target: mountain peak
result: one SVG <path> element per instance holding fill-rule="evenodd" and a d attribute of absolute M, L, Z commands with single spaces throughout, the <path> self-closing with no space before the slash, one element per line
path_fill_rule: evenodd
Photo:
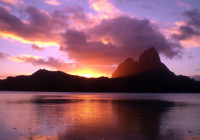
<path fill-rule="evenodd" d="M 129 76 L 145 72 L 154 71 L 156 70 L 169 71 L 167 67 L 161 62 L 159 55 L 157 51 L 154 47 L 151 47 L 143 52 L 139 57 L 139 61 L 133 61 L 132 58 L 128 58 L 122 63 L 118 66 L 117 70 L 113 72 L 112 78 L 116 78 Z"/>
<path fill-rule="evenodd" d="M 113 72 L 112 77 L 112 78 L 123 77 L 129 76 L 130 74 L 132 75 L 138 73 L 138 68 L 139 66 L 137 61 L 133 61 L 133 59 L 131 58 L 127 58 L 123 63 L 119 64 L 118 69 L 117 67 L 116 71 Z"/>
<path fill-rule="evenodd" d="M 128 63 L 133 62 L 133 59 L 129 57 L 130 58 L 127 58 L 124 62 L 124 63 Z"/>
<path fill-rule="evenodd" d="M 139 57 L 139 62 L 142 63 L 147 63 L 147 62 L 152 64 L 153 63 L 161 63 L 159 55 L 157 51 L 154 47 L 153 47 L 149 48 L 149 49 L 144 51 Z"/>
<path fill-rule="evenodd" d="M 46 70 L 47 69 L 39 69 L 39 70 L 32 74 L 33 75 L 40 75 L 50 71 Z"/>

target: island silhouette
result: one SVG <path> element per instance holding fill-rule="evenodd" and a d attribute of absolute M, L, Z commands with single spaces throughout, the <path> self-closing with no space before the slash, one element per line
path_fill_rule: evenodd
<path fill-rule="evenodd" d="M 122 62 L 113 73 L 111 78 L 104 77 L 96 78 L 88 78 L 72 75 L 59 71 L 48 71 L 44 69 L 41 69 L 29 76 L 25 76 L 7 77 L 8 78 L 0 81 L 0 90 L 7 91 L 34 91 L 73 92 L 130 92 L 134 93 L 134 92 L 167 93 L 173 93 L 171 92 L 180 93 L 189 93 L 193 92 L 198 93 L 200 92 L 200 82 L 194 80 L 188 77 L 180 75 L 178 76 L 169 70 L 161 61 L 159 55 L 157 51 L 153 46 L 143 52 L 139 57 L 139 61 L 133 61 L 131 57 Z"/>

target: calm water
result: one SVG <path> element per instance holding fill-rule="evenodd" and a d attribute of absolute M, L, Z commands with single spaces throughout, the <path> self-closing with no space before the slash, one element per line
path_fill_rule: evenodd
<path fill-rule="evenodd" d="M 193 139 L 200 140 L 200 94 L 128 94 L 124 93 L 119 94 L 101 93 L 59 93 L 13 92 L 0 92 L 0 140 L 130 140 L 195 140 Z"/>

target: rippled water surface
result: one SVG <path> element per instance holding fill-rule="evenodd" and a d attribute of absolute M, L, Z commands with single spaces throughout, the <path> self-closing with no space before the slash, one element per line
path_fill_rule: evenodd
<path fill-rule="evenodd" d="M 0 140 L 195 140 L 193 139 L 200 140 L 200 94 L 154 94 L 148 93 L 144 94 L 108 93 L 66 93 L 30 92 L 0 92 Z"/>

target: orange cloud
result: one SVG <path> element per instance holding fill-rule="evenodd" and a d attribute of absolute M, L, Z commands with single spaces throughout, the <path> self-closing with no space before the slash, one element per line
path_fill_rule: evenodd
<path fill-rule="evenodd" d="M 25 3 L 21 0 L 0 0 L 0 2 L 2 2 L 8 4 L 17 5 L 17 6 L 21 5 L 25 5 Z"/>
<path fill-rule="evenodd" d="M 183 26 L 187 24 L 183 21 L 177 21 L 179 22 L 175 22 L 175 25 L 179 26 Z"/>
<path fill-rule="evenodd" d="M 61 4 L 56 0 L 46 0 L 45 3 L 52 5 L 56 5 L 56 6 Z"/>
<path fill-rule="evenodd" d="M 35 38 L 33 37 L 32 39 L 28 40 L 26 39 L 13 34 L 14 33 L 6 33 L 0 32 L 0 37 L 4 38 L 5 39 L 11 40 L 15 40 L 19 41 L 23 43 L 33 44 L 37 44 L 41 46 L 54 46 L 59 47 L 59 43 L 56 41 L 51 40 L 47 38 L 48 39 L 44 39 L 37 37 L 39 38 Z"/>
<path fill-rule="evenodd" d="M 180 41 L 183 46 L 187 48 L 191 48 L 200 47 L 200 43 L 199 39 L 200 41 L 200 36 L 194 36 L 188 39 L 184 40 L 182 40 Z"/>
<path fill-rule="evenodd" d="M 41 58 L 42 57 L 32 55 L 22 54 L 24 55 L 16 56 L 10 56 L 9 59 L 13 61 L 20 62 L 32 62 Z"/>
<path fill-rule="evenodd" d="M 200 36 L 192 36 L 192 37 L 182 40 L 179 41 L 182 46 L 186 48 L 190 48 L 199 47 L 200 45 L 200 41 L 199 43 L 200 37 Z M 166 38 L 170 39 L 171 38 L 173 34 L 181 34 L 180 30 L 178 29 L 180 28 L 173 26 L 175 27 L 172 27 L 168 29 L 161 29 L 161 31 L 165 34 Z M 183 27 L 185 23 L 179 22 L 181 23 L 177 23 L 176 21 L 176 25 L 183 25 Z"/>
<path fill-rule="evenodd" d="M 192 9 L 194 10 L 189 10 L 184 12 L 183 14 L 186 18 L 187 19 L 183 22 L 175 22 L 175 24 L 179 27 L 175 28 L 177 32 L 172 32 L 172 35 L 171 35 L 174 40 L 179 41 L 181 45 L 187 48 L 198 47 L 200 46 L 199 39 L 200 41 L 200 21 L 199 23 L 200 15 L 200 11 L 199 13 L 198 9 Z"/>
<path fill-rule="evenodd" d="M 98 12 L 99 16 L 99 18 L 111 18 L 116 16 L 117 15 L 121 14 L 122 12 L 118 9 L 111 3 L 107 0 L 90 0 L 89 2 L 91 7 L 97 12 Z"/>
<path fill-rule="evenodd" d="M 175 27 L 163 28 L 158 29 L 164 34 L 167 39 L 170 39 L 172 35 L 173 34 L 177 34 L 181 32 L 178 30 L 178 27 L 174 26 Z"/>

